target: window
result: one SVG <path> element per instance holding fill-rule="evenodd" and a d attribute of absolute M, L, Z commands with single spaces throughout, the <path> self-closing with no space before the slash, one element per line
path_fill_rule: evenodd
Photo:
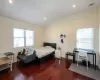
<path fill-rule="evenodd" d="M 26 31 L 26 46 L 32 46 L 33 44 L 33 31 L 27 30 Z"/>
<path fill-rule="evenodd" d="M 93 45 L 94 47 L 93 43 L 94 39 L 93 40 L 94 34 L 94 29 L 92 28 L 85 28 L 81 29 L 78 29 L 77 32 L 77 43 L 76 44 L 77 48 L 88 49 L 92 49 L 93 50 L 94 49 Z"/>
<path fill-rule="evenodd" d="M 14 31 L 14 37 L 13 35 L 14 39 L 14 42 L 13 40 L 14 44 L 14 48 L 18 47 L 31 46 L 33 45 L 34 40 L 33 39 L 34 35 L 33 31 L 29 30 L 19 29 L 14 28 L 13 33 Z"/>

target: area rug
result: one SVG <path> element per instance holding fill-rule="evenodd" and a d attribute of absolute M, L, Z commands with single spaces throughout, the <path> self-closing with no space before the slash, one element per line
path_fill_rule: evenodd
<path fill-rule="evenodd" d="M 81 65 L 77 66 L 76 64 L 71 64 L 70 68 L 68 69 L 72 71 L 80 74 L 91 78 L 95 80 L 100 80 L 100 71 L 98 70 L 96 70 L 92 68 L 88 68 L 88 71 L 86 67 Z"/>

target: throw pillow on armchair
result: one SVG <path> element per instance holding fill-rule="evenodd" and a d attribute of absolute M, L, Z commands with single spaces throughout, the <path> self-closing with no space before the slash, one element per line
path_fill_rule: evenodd
<path fill-rule="evenodd" d="M 18 55 L 24 55 L 25 53 L 25 49 L 23 49 L 23 51 L 18 52 Z"/>

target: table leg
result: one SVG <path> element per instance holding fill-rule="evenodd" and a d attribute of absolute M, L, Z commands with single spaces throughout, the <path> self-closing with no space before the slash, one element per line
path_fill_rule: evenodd
<path fill-rule="evenodd" d="M 73 63 L 75 63 L 75 54 L 73 57 Z"/>
<path fill-rule="evenodd" d="M 94 66 L 94 54 L 93 56 L 93 68 Z"/>
<path fill-rule="evenodd" d="M 13 59 L 12 63 L 12 67 L 14 67 L 14 55 L 12 55 Z"/>
<path fill-rule="evenodd" d="M 96 69 L 96 53 L 95 55 L 95 71 Z"/>
<path fill-rule="evenodd" d="M 14 54 L 13 56 L 13 64 L 14 62 Z"/>
<path fill-rule="evenodd" d="M 10 67 L 11 72 L 12 70 L 12 56 L 11 54 L 11 58 Z"/>
<path fill-rule="evenodd" d="M 66 55 L 67 59 L 68 61 L 68 55 Z"/>

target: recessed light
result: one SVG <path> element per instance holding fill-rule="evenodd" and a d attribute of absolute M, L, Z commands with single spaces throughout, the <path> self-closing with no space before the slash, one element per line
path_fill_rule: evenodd
<path fill-rule="evenodd" d="M 77 5 L 73 5 L 73 8 L 77 7 L 75 6 Z"/>
<path fill-rule="evenodd" d="M 48 19 L 44 17 L 44 20 Z"/>
<path fill-rule="evenodd" d="M 9 0 L 9 3 L 12 3 L 12 0 Z"/>

